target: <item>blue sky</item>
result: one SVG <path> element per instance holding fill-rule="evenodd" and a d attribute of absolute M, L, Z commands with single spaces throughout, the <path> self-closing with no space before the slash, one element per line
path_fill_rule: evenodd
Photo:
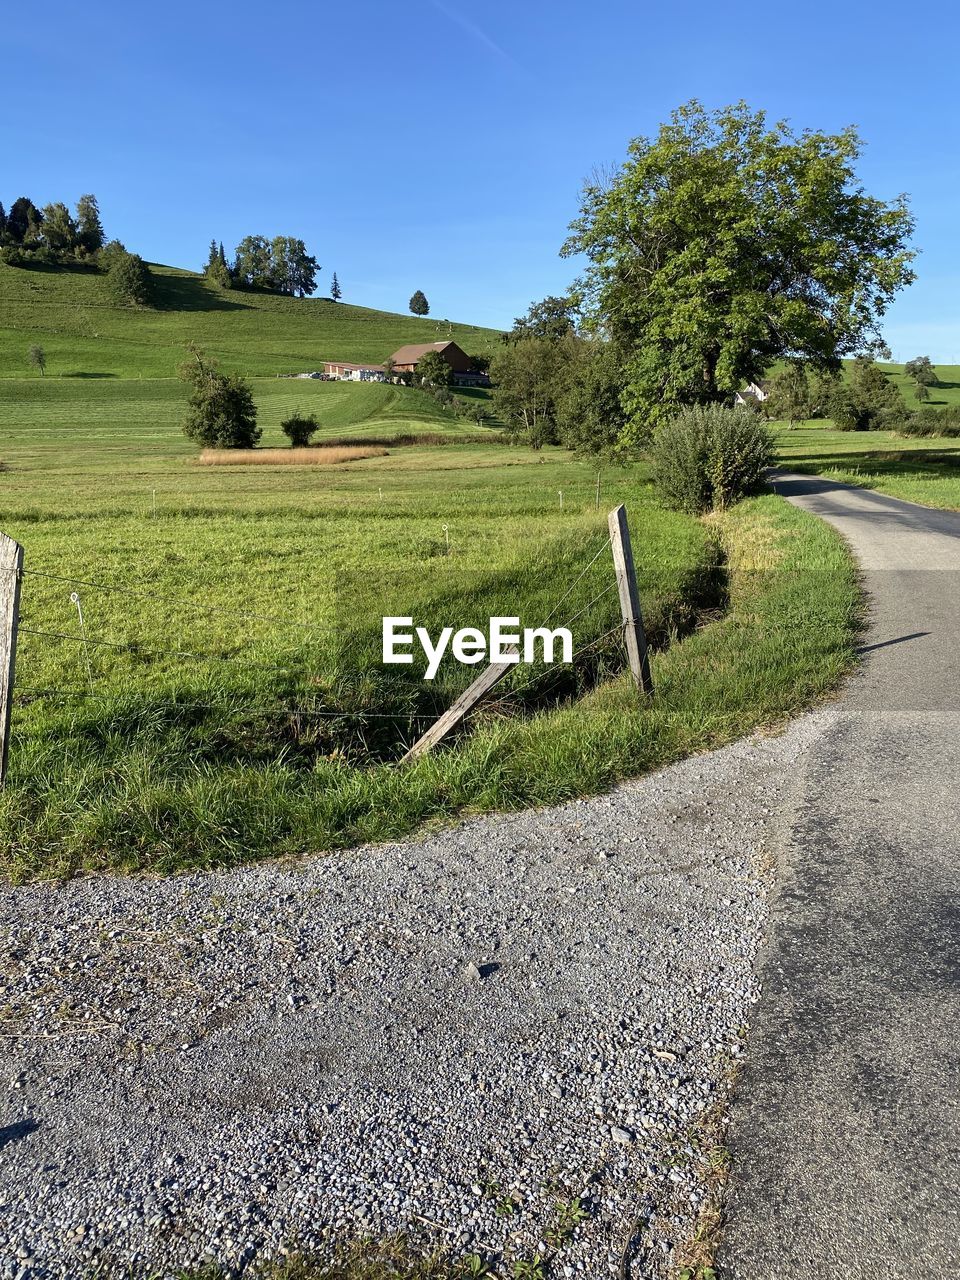
<path fill-rule="evenodd" d="M 576 268 L 557 257 L 584 178 L 594 166 L 620 160 L 630 137 L 653 132 L 674 107 L 695 95 L 712 108 L 741 98 L 795 124 L 831 130 L 855 122 L 869 144 L 860 171 L 870 192 L 885 198 L 907 191 L 917 218 L 918 281 L 891 309 L 885 331 L 897 359 L 927 353 L 937 362 L 960 362 L 960 262 L 957 243 L 960 169 L 954 160 L 958 80 L 950 65 L 960 36 L 960 16 L 947 2 L 907 9 L 887 3 L 658 5 L 607 0 L 355 0 L 350 4 L 202 0 L 153 6 L 49 0 L 38 9 L 15 5 L 3 17 L 3 125 L 0 134 L 0 200 L 27 194 L 38 204 L 96 192 L 108 232 L 150 260 L 199 268 L 211 236 L 232 249 L 245 233 L 301 235 L 322 264 L 321 292 L 336 269 L 348 302 L 402 311 L 415 288 L 426 291 L 434 315 L 504 327 L 534 299 L 565 288 Z"/>

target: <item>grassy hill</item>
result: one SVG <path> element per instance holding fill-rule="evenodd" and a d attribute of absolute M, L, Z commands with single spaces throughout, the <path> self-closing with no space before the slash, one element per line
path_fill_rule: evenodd
<path fill-rule="evenodd" d="M 48 361 L 47 377 L 158 378 L 174 376 L 188 341 L 196 341 L 228 367 L 255 377 L 314 370 L 326 359 L 380 362 L 403 344 L 451 338 L 470 354 L 489 353 L 500 339 L 497 331 L 459 324 L 439 325 L 435 318 L 422 319 L 317 299 L 298 299 L 263 293 L 218 290 L 197 273 L 151 264 L 156 286 L 155 305 L 149 308 L 117 307 L 109 297 L 104 277 L 92 272 L 0 266 L 0 377 L 20 378 L 30 374 L 26 355 L 31 344 L 43 345 Z"/>
<path fill-rule="evenodd" d="M 947 405 L 960 405 L 960 365 L 935 365 L 940 385 L 930 388 L 930 399 L 924 403 L 932 408 L 941 408 Z M 914 394 L 915 383 L 904 374 L 902 365 L 882 362 L 881 367 L 891 378 L 900 391 L 908 407 L 913 408 L 921 407 Z"/>

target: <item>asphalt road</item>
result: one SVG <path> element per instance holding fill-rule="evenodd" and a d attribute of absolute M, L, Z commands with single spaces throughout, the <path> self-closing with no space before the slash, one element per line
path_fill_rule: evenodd
<path fill-rule="evenodd" d="M 812 477 L 780 475 L 776 487 L 791 501 L 831 522 L 846 538 L 861 563 L 871 607 L 862 668 L 852 680 L 830 724 L 809 751 L 797 776 L 762 972 L 763 993 L 751 1031 L 749 1058 L 736 1088 L 731 1124 L 733 1167 L 721 1274 L 734 1280 L 939 1280 L 960 1274 L 960 586 L 960 514 L 937 511 Z"/>

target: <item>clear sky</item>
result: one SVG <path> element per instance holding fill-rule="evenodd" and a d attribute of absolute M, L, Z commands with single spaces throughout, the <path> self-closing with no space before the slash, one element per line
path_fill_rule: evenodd
<path fill-rule="evenodd" d="M 323 266 L 318 288 L 325 293 L 335 269 L 348 302 L 402 311 L 415 288 L 426 291 L 433 315 L 505 328 L 534 299 L 565 289 L 576 267 L 557 256 L 583 180 L 594 166 L 622 159 L 629 138 L 650 133 L 678 105 L 695 95 L 712 108 L 741 98 L 797 125 L 829 129 L 857 123 L 868 145 L 860 172 L 870 192 L 886 199 L 907 191 L 917 218 L 918 281 L 890 311 L 885 333 L 897 359 L 927 353 L 937 362 L 960 362 L 959 169 L 956 156 L 960 19 L 955 4 L 849 0 L 801 5 L 601 0 L 390 0 L 315 1 L 175 0 L 148 6 L 104 0 L 46 0 L 40 7 L 8 6 L 2 22 L 2 117 L 0 121 L 0 201 L 26 194 L 39 204 L 95 192 L 107 230 L 149 260 L 200 268 L 211 236 L 232 249 L 246 233 L 300 235 Z"/>

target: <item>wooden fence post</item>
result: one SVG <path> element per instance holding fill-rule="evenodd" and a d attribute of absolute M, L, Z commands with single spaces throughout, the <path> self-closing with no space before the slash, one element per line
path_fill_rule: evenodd
<path fill-rule="evenodd" d="M 630 667 L 636 686 L 648 696 L 653 695 L 653 685 L 650 672 L 648 652 L 640 605 L 625 506 L 621 504 L 610 513 L 608 519 L 612 551 L 624 628 L 624 636 Z"/>
<path fill-rule="evenodd" d="M 403 763 L 422 755 L 433 747 L 470 712 L 475 705 L 514 667 L 515 663 L 502 662 L 490 664 L 483 672 L 410 748 L 402 758 Z"/>
<path fill-rule="evenodd" d="M 15 670 L 21 577 L 23 561 L 23 549 L 16 541 L 0 533 L 0 787 L 6 778 L 9 744 L 9 734 Z"/>

